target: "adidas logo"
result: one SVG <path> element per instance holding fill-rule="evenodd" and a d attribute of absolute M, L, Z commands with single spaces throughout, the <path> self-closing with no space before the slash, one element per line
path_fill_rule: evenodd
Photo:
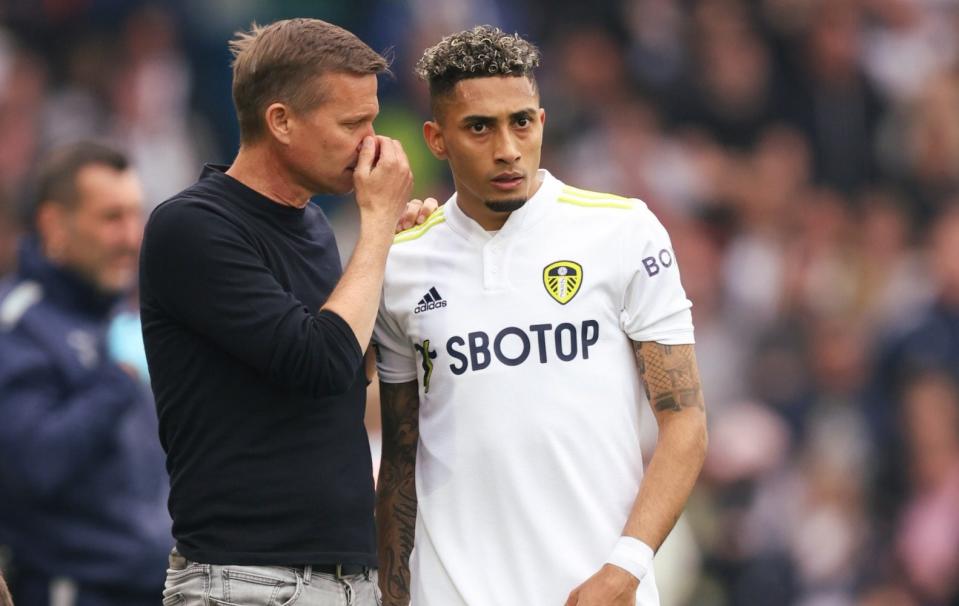
<path fill-rule="evenodd" d="M 414 310 L 415 314 L 447 306 L 447 301 L 443 299 L 434 286 L 432 287 L 418 303 Z"/>

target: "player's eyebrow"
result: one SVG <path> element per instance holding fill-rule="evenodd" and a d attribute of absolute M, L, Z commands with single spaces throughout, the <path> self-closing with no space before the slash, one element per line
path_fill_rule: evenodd
<path fill-rule="evenodd" d="M 482 124 L 487 125 L 491 124 L 495 124 L 497 119 L 491 116 L 475 115 L 468 115 L 463 118 L 461 122 L 465 125 Z"/>
<path fill-rule="evenodd" d="M 495 116 L 475 115 L 469 115 L 462 118 L 462 123 L 466 125 L 481 124 L 488 125 L 495 124 L 498 120 Z M 525 108 L 520 110 L 510 113 L 508 117 L 511 122 L 522 118 L 532 119 L 530 118 L 535 115 L 537 109 L 531 108 Z"/>

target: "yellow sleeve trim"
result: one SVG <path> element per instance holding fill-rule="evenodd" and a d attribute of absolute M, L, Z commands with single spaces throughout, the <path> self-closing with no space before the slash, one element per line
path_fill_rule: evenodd
<path fill-rule="evenodd" d="M 632 209 L 635 207 L 622 199 L 624 201 L 612 200 L 605 200 L 599 199 L 587 200 L 566 195 L 562 195 L 557 198 L 557 202 L 567 204 L 590 208 L 601 208 Z"/>
<path fill-rule="evenodd" d="M 563 193 L 576 197 L 586 199 L 609 200 L 619 200 L 626 201 L 628 198 L 614 194 L 596 192 L 582 189 L 567 185 L 564 184 Z"/>
<path fill-rule="evenodd" d="M 442 206 L 440 209 L 435 212 L 422 224 L 412 227 L 397 234 L 393 239 L 394 244 L 411 241 L 422 237 L 429 229 L 446 221 Z"/>

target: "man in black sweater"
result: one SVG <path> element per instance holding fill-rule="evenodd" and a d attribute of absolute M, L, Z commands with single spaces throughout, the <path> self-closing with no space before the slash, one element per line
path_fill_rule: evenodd
<path fill-rule="evenodd" d="M 206 166 L 198 182 L 159 206 L 148 221 L 141 256 L 141 309 L 148 360 L 171 481 L 170 508 L 177 548 L 171 553 L 163 604 L 281 604 L 294 599 L 310 604 L 376 604 L 376 560 L 371 459 L 363 421 L 367 380 L 363 362 L 376 314 L 387 253 L 413 182 L 400 142 L 374 135 L 372 124 L 378 112 L 376 75 L 387 70 L 387 62 L 351 33 L 316 19 L 294 19 L 254 28 L 233 41 L 233 93 L 241 131 L 241 149 L 231 167 Z M 344 272 L 329 223 L 310 197 L 318 193 L 344 193 L 354 190 L 360 214 L 360 239 Z"/>

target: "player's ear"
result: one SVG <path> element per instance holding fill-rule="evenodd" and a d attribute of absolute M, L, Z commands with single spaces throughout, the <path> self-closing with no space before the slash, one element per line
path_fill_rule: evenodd
<path fill-rule="evenodd" d="M 541 126 L 545 126 L 546 118 L 546 114 L 545 109 L 541 107 L 541 108 L 538 109 L 538 118 L 540 122 Z"/>
<path fill-rule="evenodd" d="M 43 244 L 45 254 L 55 261 L 61 261 L 63 252 L 66 248 L 69 237 L 68 220 L 68 210 L 63 204 L 53 201 L 44 201 L 38 207 L 35 218 L 35 225 Z"/>
<path fill-rule="evenodd" d="M 447 158 L 445 141 L 441 127 L 437 121 L 426 121 L 423 126 L 423 133 L 425 141 L 432 154 L 439 160 L 446 160 Z"/>

